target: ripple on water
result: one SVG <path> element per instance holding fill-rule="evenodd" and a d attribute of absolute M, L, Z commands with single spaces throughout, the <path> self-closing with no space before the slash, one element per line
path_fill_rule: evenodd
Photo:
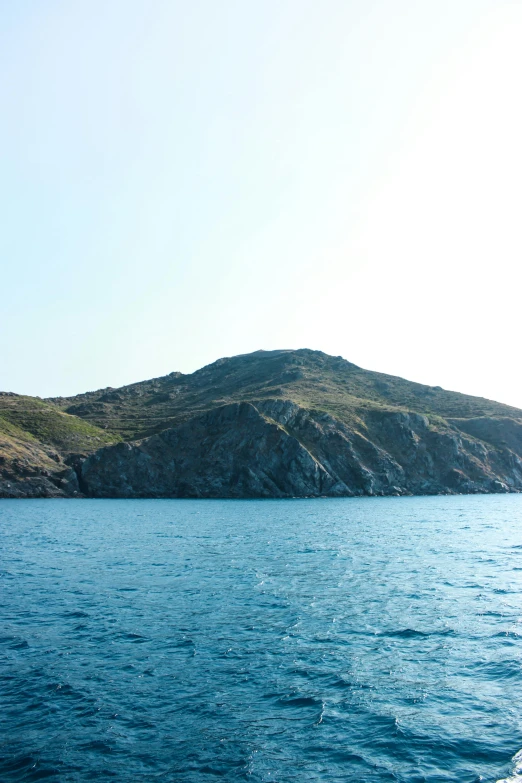
<path fill-rule="evenodd" d="M 55 783 L 84 783 L 95 780 L 201 783 L 206 780 L 294 783 L 363 783 L 522 782 L 522 736 L 522 660 L 521 496 L 275 501 L 1 501 L 0 516 L 3 532 L 2 585 L 0 781 L 5 782 L 46 780 Z"/>

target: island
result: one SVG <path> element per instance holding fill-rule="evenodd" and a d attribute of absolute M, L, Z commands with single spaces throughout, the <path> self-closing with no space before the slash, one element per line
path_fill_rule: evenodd
<path fill-rule="evenodd" d="M 522 492 L 522 411 L 507 405 L 363 369 L 344 359 L 310 349 L 262 351 L 221 359 L 189 375 L 179 372 L 118 388 L 107 388 L 70 397 L 43 399 L 6 392 L 0 392 L 0 498 L 272 498 Z"/>

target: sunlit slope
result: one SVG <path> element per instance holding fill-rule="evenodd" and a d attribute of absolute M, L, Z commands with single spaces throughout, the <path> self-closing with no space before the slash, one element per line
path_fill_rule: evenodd
<path fill-rule="evenodd" d="M 79 494 L 79 488 L 73 464 L 75 459 L 79 459 L 104 446 L 118 441 L 119 437 L 102 430 L 90 423 L 63 412 L 53 405 L 35 398 L 3 393 L 0 397 L 0 497 L 49 497 Z"/>
<path fill-rule="evenodd" d="M 33 397 L 10 394 L 0 394 L 0 428 L 8 429 L 9 425 L 17 428 L 18 432 L 22 431 L 31 436 L 38 441 L 53 446 L 60 451 L 66 453 L 76 452 L 87 453 L 97 449 L 104 445 L 115 442 L 118 437 L 82 419 L 64 412 L 51 403 Z"/>

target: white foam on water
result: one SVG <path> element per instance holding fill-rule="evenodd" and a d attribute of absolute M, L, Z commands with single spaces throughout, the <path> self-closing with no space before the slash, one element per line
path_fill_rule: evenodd
<path fill-rule="evenodd" d="M 497 783 L 521 783 L 522 779 L 522 749 L 512 758 L 514 765 L 511 776 L 497 781 Z"/>

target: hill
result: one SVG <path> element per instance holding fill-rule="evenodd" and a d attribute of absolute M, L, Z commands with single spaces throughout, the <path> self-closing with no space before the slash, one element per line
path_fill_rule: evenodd
<path fill-rule="evenodd" d="M 173 496 L 216 497 L 278 497 L 310 495 L 338 495 L 513 491 L 522 490 L 522 411 L 503 404 L 362 369 L 341 358 L 306 349 L 263 351 L 219 360 L 191 374 L 176 373 L 118 388 L 107 388 L 67 398 L 55 398 L 44 401 L 3 395 L 0 416 L 35 439 L 31 448 L 54 446 L 64 464 L 74 466 L 79 482 L 77 492 L 95 496 L 146 497 Z M 24 448 L 29 448 L 21 435 L 5 434 Z"/>
<path fill-rule="evenodd" d="M 340 357 L 333 357 L 318 351 L 300 350 L 257 351 L 253 353 L 219 360 L 189 375 L 175 372 L 162 377 L 117 388 L 108 388 L 67 398 L 54 398 L 47 401 L 64 410 L 96 425 L 118 433 L 127 440 L 142 438 L 173 426 L 192 416 L 232 402 L 265 400 L 272 398 L 289 400 L 307 409 L 327 411 L 349 425 L 358 419 L 359 414 L 369 410 L 396 409 L 409 410 L 441 418 L 505 417 L 517 419 L 522 417 L 522 411 L 503 404 L 404 380 L 400 378 L 362 369 Z"/>

